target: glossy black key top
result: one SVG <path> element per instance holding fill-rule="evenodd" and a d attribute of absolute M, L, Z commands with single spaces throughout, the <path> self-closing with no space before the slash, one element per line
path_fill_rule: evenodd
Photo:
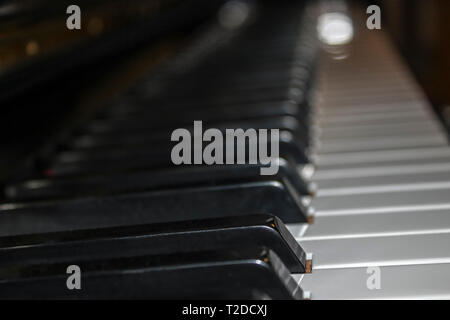
<path fill-rule="evenodd" d="M 171 88 L 177 95 L 176 99 L 172 101 L 172 95 L 169 99 L 158 101 L 147 101 L 141 98 L 146 96 L 146 92 L 148 92 L 148 88 L 138 88 L 131 94 L 124 95 L 117 100 L 122 102 L 121 109 L 127 109 L 125 105 L 132 105 L 134 109 L 136 103 L 143 108 L 151 106 L 156 108 L 158 112 L 164 111 L 166 109 L 182 109 L 182 105 L 186 103 L 191 104 L 195 111 L 199 106 L 203 109 L 208 106 L 202 101 L 198 101 L 194 102 L 190 100 L 185 100 L 190 98 L 194 100 L 196 95 L 198 97 L 201 92 L 206 92 L 210 95 L 216 96 L 225 94 L 230 95 L 241 96 L 247 94 L 254 94 L 257 92 L 283 90 L 286 97 L 288 97 L 290 89 L 296 88 L 301 89 L 306 88 L 306 70 L 303 74 L 297 72 L 291 76 L 287 76 L 283 78 L 276 77 L 279 81 L 269 81 L 265 82 L 251 81 L 242 82 L 242 78 L 236 79 L 224 79 L 223 77 L 212 82 L 211 81 L 203 83 L 198 87 L 193 87 L 177 85 L 177 83 L 171 84 Z M 231 108 L 235 107 L 233 103 L 221 103 L 218 105 L 210 105 L 209 108 L 214 107 L 221 109 L 225 107 Z M 183 104 L 177 103 L 177 99 L 183 97 Z M 295 102 L 301 102 L 297 99 L 294 99 Z M 271 97 L 268 101 L 274 101 Z M 116 106 L 117 110 L 121 106 Z M 264 100 L 260 102 L 264 104 Z"/>
<path fill-rule="evenodd" d="M 273 181 L 234 184 L 227 184 L 209 187 L 178 188 L 156 191 L 104 196 L 93 196 L 63 200 L 16 203 L 8 203 L 0 205 L 0 236 L 73 230 L 80 229 L 179 221 L 263 213 L 277 215 L 284 223 L 307 222 L 312 210 L 303 205 L 299 196 L 289 184 Z"/>
<path fill-rule="evenodd" d="M 274 216 L 262 215 L 252 215 L 159 224 L 143 225 L 56 233 L 38 234 L 0 238 L 0 267 L 28 264 L 41 264 L 47 261 L 64 262 L 71 260 L 86 261 L 93 259 L 107 259 L 117 257 L 180 253 L 238 248 L 245 244 L 249 244 L 268 248 L 276 253 L 291 272 L 296 273 L 306 273 L 306 254 L 280 220 Z"/>
<path fill-rule="evenodd" d="M 43 173 L 44 176 L 69 176 L 113 172 L 135 169 L 152 169 L 156 168 L 160 169 L 173 166 L 171 158 L 171 149 L 176 143 L 171 143 L 167 141 L 163 144 L 158 146 L 152 143 L 143 143 L 125 148 L 119 143 L 113 139 L 105 141 L 101 141 L 111 145 L 85 148 L 76 151 L 61 153 L 58 158 L 57 156 Z M 305 164 L 311 162 L 308 148 L 301 146 L 290 132 L 286 131 L 280 131 L 279 148 L 279 157 L 287 159 L 291 159 L 298 164 Z M 248 142 L 246 145 L 246 153 L 248 156 Z M 270 151 L 270 139 L 267 146 Z M 238 146 L 234 145 L 235 151 Z"/>
<path fill-rule="evenodd" d="M 215 128 L 225 132 L 226 129 L 241 129 L 245 130 L 250 129 L 277 129 L 291 132 L 295 137 L 301 141 L 304 137 L 305 128 L 303 123 L 297 118 L 290 116 L 276 116 L 272 117 L 266 117 L 244 120 L 240 119 L 236 121 L 227 121 L 221 120 L 202 123 L 202 130 L 204 131 L 210 128 Z M 144 136 L 149 135 L 155 140 L 167 141 L 174 130 L 181 127 L 172 124 L 167 127 L 157 130 L 149 123 L 145 121 L 137 122 L 132 122 L 123 124 L 111 122 L 113 123 L 106 122 L 101 125 L 93 126 L 90 129 L 92 134 L 92 138 L 98 137 L 104 139 L 113 139 L 118 135 L 132 135 L 135 139 L 139 135 Z M 193 133 L 194 127 L 194 120 L 203 120 L 197 119 L 190 120 L 190 116 L 186 116 L 186 121 L 182 127 Z"/>
<path fill-rule="evenodd" d="M 305 181 L 298 175 L 296 165 L 289 161 L 281 158 L 278 161 L 278 172 L 273 176 L 261 175 L 261 170 L 264 166 L 260 164 L 197 166 L 179 166 L 158 170 L 115 172 L 108 175 L 93 175 L 81 177 L 72 177 L 56 179 L 50 179 L 32 180 L 8 185 L 5 190 L 7 197 L 13 201 L 65 197 L 72 197 L 91 194 L 99 194 L 163 189 L 172 187 L 191 186 L 214 186 L 219 184 L 252 180 L 257 181 L 271 180 L 278 181 L 287 180 L 300 195 L 312 195 L 314 191 L 311 184 Z"/>
<path fill-rule="evenodd" d="M 79 262 L 75 260 L 64 263 L 52 263 L 0 268 L 0 299 L 169 299 L 303 299 L 303 292 L 277 255 L 270 250 L 257 248 L 242 248 L 233 250 L 213 251 L 166 255 L 154 255 Z M 66 268 L 70 265 L 78 265 L 82 273 L 81 282 L 82 290 L 67 290 L 66 281 L 68 276 Z"/>
<path fill-rule="evenodd" d="M 178 109 L 174 110 L 166 107 L 155 111 L 156 107 L 152 106 L 133 111 L 133 109 L 124 107 L 119 110 L 108 110 L 87 125 L 90 132 L 101 132 L 110 125 L 131 126 L 138 124 L 140 127 L 144 123 L 153 130 L 162 129 L 169 127 L 182 127 L 191 126 L 194 120 L 201 120 L 205 123 L 224 121 L 233 121 L 250 119 L 265 118 L 284 116 L 293 116 L 300 120 L 304 117 L 306 111 L 303 105 L 300 106 L 292 101 L 287 100 L 285 101 L 274 101 L 255 104 L 242 104 L 220 107 L 212 105 L 206 106 L 192 105 L 187 113 Z M 158 118 L 155 117 L 155 112 L 158 112 Z"/>

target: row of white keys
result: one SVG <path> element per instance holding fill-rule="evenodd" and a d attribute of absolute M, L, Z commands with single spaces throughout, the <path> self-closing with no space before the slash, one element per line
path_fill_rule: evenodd
<path fill-rule="evenodd" d="M 305 250 L 313 254 L 313 273 L 294 276 L 304 290 L 310 292 L 313 299 L 450 299 L 450 151 L 446 134 L 403 64 L 399 62 L 383 34 L 366 33 L 353 44 L 355 49 L 347 60 L 333 61 L 328 57 L 323 61 L 325 66 L 318 77 L 320 84 L 320 108 L 315 114 L 314 126 L 317 132 L 313 150 L 317 168 L 313 178 L 318 187 L 318 192 L 312 203 L 316 210 L 313 224 L 291 224 L 288 228 Z M 370 282 L 377 272 L 378 286 L 372 287 Z"/>

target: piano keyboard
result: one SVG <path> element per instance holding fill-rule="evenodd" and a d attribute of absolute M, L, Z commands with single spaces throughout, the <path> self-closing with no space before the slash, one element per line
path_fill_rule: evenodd
<path fill-rule="evenodd" d="M 185 48 L 114 99 L 90 121 L 63 138 L 44 159 L 24 176 L 6 183 L 0 214 L 0 299 L 40 298 L 99 299 L 103 298 L 204 299 L 424 299 L 450 298 L 450 217 L 450 152 L 446 136 L 423 94 L 382 31 L 360 30 L 351 43 L 344 46 L 349 55 L 343 59 L 322 50 L 316 35 L 317 10 L 298 4 L 263 4 L 232 2 L 221 9 L 219 17 L 196 32 Z M 191 130 L 194 120 L 202 120 L 206 128 L 280 129 L 279 171 L 273 176 L 260 175 L 262 164 L 206 165 L 172 165 L 170 158 L 171 147 L 170 134 L 176 127 Z M 67 267 L 75 265 L 81 269 L 82 291 L 66 287 Z M 379 267 L 380 288 L 370 288 L 367 284 L 373 267 Z M 229 18 L 237 12 L 246 18 L 238 21 Z"/>

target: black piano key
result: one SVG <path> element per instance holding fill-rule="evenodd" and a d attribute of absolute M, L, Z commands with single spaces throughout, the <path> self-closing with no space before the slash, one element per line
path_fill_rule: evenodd
<path fill-rule="evenodd" d="M 223 106 L 263 103 L 273 101 L 279 101 L 290 100 L 298 104 L 302 102 L 304 96 L 286 88 L 284 88 L 278 92 L 273 90 L 260 90 L 251 94 L 248 92 L 244 92 L 240 94 L 222 95 L 218 95 L 210 97 L 202 97 L 184 98 L 165 100 L 156 98 L 154 99 L 146 99 L 142 97 L 139 99 L 133 99 L 130 103 L 131 105 L 135 103 L 141 107 L 146 105 L 149 106 L 155 105 L 160 107 L 164 107 L 172 109 L 177 109 L 176 106 L 201 106 L 205 107 L 210 106 Z"/>
<path fill-rule="evenodd" d="M 225 183 L 236 183 L 250 181 L 286 181 L 294 188 L 299 195 L 312 195 L 314 191 L 311 184 L 303 180 L 299 175 L 295 164 L 290 161 L 280 158 L 278 162 L 278 172 L 273 176 L 261 175 L 261 169 L 266 166 L 259 164 L 199 166 L 179 166 L 158 170 L 114 172 L 107 175 L 96 175 L 82 176 L 54 179 L 31 180 L 8 185 L 5 190 L 5 196 L 13 201 L 65 197 L 73 197 L 92 194 L 98 195 L 102 194 L 137 191 L 146 191 L 177 187 L 212 186 Z"/>
<path fill-rule="evenodd" d="M 185 119 L 175 124 L 169 121 L 167 124 L 154 124 L 159 121 L 155 119 L 148 122 L 144 119 L 135 123 L 132 121 L 97 121 L 87 127 L 81 134 L 90 134 L 90 136 L 85 136 L 84 139 L 90 139 L 94 141 L 100 141 L 96 144 L 109 140 L 113 143 L 116 138 L 124 137 L 122 141 L 126 141 L 131 142 L 136 139 L 146 138 L 146 141 L 156 141 L 160 140 L 167 141 L 170 137 L 173 130 L 182 127 L 192 132 L 194 127 L 194 120 L 202 121 L 202 129 L 204 131 L 210 128 L 215 128 L 224 132 L 227 129 L 241 129 L 245 130 L 250 129 L 274 129 L 290 131 L 302 142 L 307 127 L 303 120 L 290 115 L 275 116 L 246 118 L 236 116 L 236 120 L 228 120 L 227 116 L 221 117 L 218 110 L 215 120 L 209 121 L 203 121 L 203 119 L 193 118 L 188 114 L 183 113 L 178 116 Z M 240 113 L 237 109 L 236 113 Z M 129 135 L 130 139 L 126 139 Z"/>
<path fill-rule="evenodd" d="M 90 141 L 97 146 L 86 147 L 76 151 L 67 151 L 56 155 L 43 173 L 44 176 L 69 176 L 111 172 L 123 170 L 139 169 L 162 168 L 172 167 L 171 149 L 177 142 L 163 141 L 159 144 L 153 143 L 144 143 L 126 146 L 122 145 L 124 136 L 121 141 L 114 140 L 98 141 Z M 309 149 L 297 142 L 294 136 L 288 131 L 280 131 L 279 148 L 279 157 L 287 159 L 292 159 L 295 163 L 300 164 L 310 163 Z M 248 159 L 248 141 L 246 141 L 246 154 Z M 226 155 L 226 144 L 224 144 L 224 155 Z M 270 150 L 270 139 L 268 142 L 268 150 Z M 236 145 L 234 145 L 236 158 Z"/>
<path fill-rule="evenodd" d="M 262 213 L 277 215 L 284 223 L 307 222 L 311 208 L 306 208 L 302 203 L 300 197 L 289 184 L 275 181 L 264 181 L 235 184 L 221 185 L 210 187 L 180 188 L 97 197 L 94 195 L 87 197 L 64 200 L 42 201 L 38 202 L 8 203 L 0 205 L 0 236 L 36 233 L 54 232 L 58 231 L 142 224 L 179 221 Z"/>
<path fill-rule="evenodd" d="M 238 248 L 245 244 L 251 244 L 256 246 L 265 247 L 275 252 L 292 273 L 306 273 L 306 254 L 281 221 L 276 217 L 265 215 L 252 215 L 159 224 L 88 230 L 9 237 L 0 238 L 0 267 L 29 264 L 39 264 L 48 261 L 60 263 L 72 260 L 80 261 L 147 255 L 170 254 Z"/>
<path fill-rule="evenodd" d="M 304 137 L 306 129 L 305 124 L 297 118 L 290 116 L 283 116 L 265 117 L 250 119 L 232 121 L 220 120 L 208 122 L 201 119 L 191 119 L 189 115 L 186 115 L 186 121 L 178 126 L 170 125 L 160 129 L 155 128 L 144 120 L 135 122 L 131 121 L 115 122 L 105 122 L 94 124 L 87 128 L 87 133 L 91 133 L 94 139 L 97 134 L 104 139 L 114 139 L 114 136 L 119 134 L 123 136 L 129 134 L 138 135 L 150 135 L 156 140 L 161 140 L 165 141 L 169 140 L 172 132 L 179 127 L 184 128 L 192 132 L 194 125 L 194 120 L 198 120 L 202 121 L 202 129 L 205 131 L 210 128 L 215 128 L 224 131 L 227 129 L 241 129 L 245 130 L 250 129 L 276 129 L 290 131 L 301 141 Z"/>
<path fill-rule="evenodd" d="M 171 108 L 163 108 L 159 109 L 155 106 L 151 105 L 145 106 L 137 110 L 125 107 L 111 110 L 107 109 L 105 114 L 101 114 L 98 118 L 87 125 L 87 132 L 102 132 L 109 126 L 117 126 L 130 127 L 137 123 L 141 125 L 144 121 L 147 127 L 153 130 L 158 130 L 168 128 L 192 126 L 193 121 L 201 119 L 205 125 L 212 122 L 227 121 L 234 121 L 285 116 L 292 116 L 301 121 L 307 111 L 303 107 L 292 101 L 287 100 L 283 101 L 277 101 L 254 104 L 242 104 L 226 106 L 196 105 L 189 107 L 189 112 L 180 112 Z M 158 118 L 155 117 L 155 112 L 158 112 Z M 187 107 L 184 103 L 183 108 Z M 127 102 L 122 103 L 127 104 Z"/>
<path fill-rule="evenodd" d="M 276 90 L 285 90 L 279 97 L 275 96 L 270 98 L 266 97 L 267 101 L 289 100 L 289 89 L 299 89 L 305 94 L 295 98 L 294 103 L 300 103 L 305 95 L 308 88 L 309 71 L 300 65 L 291 70 L 289 75 L 282 76 L 278 75 L 267 76 L 267 79 L 256 76 L 249 78 L 240 77 L 231 81 L 219 79 L 215 81 L 218 88 L 212 87 L 211 82 L 202 83 L 197 87 L 190 88 L 192 98 L 167 99 L 167 95 L 150 96 L 144 92 L 149 90 L 144 86 L 138 91 L 128 95 L 121 96 L 116 100 L 111 108 L 116 111 L 123 109 L 139 111 L 143 109 L 156 108 L 156 110 L 169 109 L 179 109 L 189 105 L 189 109 L 215 107 L 227 107 L 231 108 L 236 105 L 265 104 L 264 98 L 255 102 L 244 98 L 246 94 L 250 93 L 255 94 L 266 91 L 273 92 L 273 88 L 279 88 Z M 230 100 L 211 100 L 211 98 L 204 97 L 201 93 L 210 91 L 210 94 L 221 95 L 225 87 L 226 89 L 226 94 L 235 96 L 235 98 Z M 179 89 L 175 84 L 170 87 L 171 91 L 182 90 L 183 87 Z M 179 78 L 177 82 L 184 82 Z"/>
<path fill-rule="evenodd" d="M 302 96 L 300 95 L 293 95 L 290 85 L 284 86 L 269 87 L 268 83 L 260 82 L 257 88 L 255 83 L 252 83 L 252 87 L 248 87 L 241 76 L 239 79 L 243 86 L 236 86 L 236 88 L 228 86 L 227 90 L 210 88 L 207 86 L 203 90 L 211 89 L 210 90 L 207 95 L 199 95 L 197 91 L 181 92 L 175 92 L 171 99 L 167 100 L 163 100 L 157 97 L 153 99 L 146 99 L 142 96 L 137 96 L 134 98 L 138 101 L 147 103 L 151 105 L 158 105 L 170 103 L 176 105 L 183 105 L 183 103 L 194 104 L 194 105 L 199 103 L 204 104 L 208 103 L 212 104 L 223 105 L 253 103 L 268 101 L 285 100 L 291 100 L 300 103 Z M 247 75 L 244 79 L 249 77 Z M 274 76 L 267 76 L 271 78 Z"/>
<path fill-rule="evenodd" d="M 141 116 L 146 117 L 151 124 L 168 127 L 168 125 L 177 126 L 186 123 L 186 115 L 192 120 L 201 119 L 205 121 L 233 120 L 275 116 L 293 116 L 300 117 L 303 106 L 289 100 L 277 101 L 273 101 L 245 104 L 234 104 L 222 106 L 218 105 L 196 104 L 189 105 L 189 113 L 183 112 L 175 112 L 182 108 L 187 108 L 186 103 L 181 106 L 176 104 L 163 106 L 148 104 L 138 104 L 130 99 L 123 98 L 119 100 L 112 102 L 110 107 L 106 108 L 103 112 L 97 115 L 97 119 L 102 120 L 128 119 L 134 117 Z M 154 117 L 156 111 L 158 114 L 158 120 L 162 121 L 160 124 Z"/>
<path fill-rule="evenodd" d="M 48 177 L 57 177 L 99 174 L 108 174 L 120 171 L 131 170 L 163 169 L 174 166 L 170 158 L 170 151 L 165 152 L 149 152 L 149 154 L 135 154 L 129 157 L 125 155 L 123 158 L 118 157 L 103 159 L 84 161 L 64 162 L 54 163 L 42 172 L 41 176 Z M 280 141 L 279 152 L 281 158 L 291 158 L 298 164 L 305 164 L 311 162 L 309 155 L 302 151 L 287 137 L 287 139 Z"/>
<path fill-rule="evenodd" d="M 125 147 L 130 149 L 137 148 L 143 148 L 152 149 L 146 151 L 154 153 L 169 150 L 169 145 L 175 144 L 170 141 L 171 131 L 161 132 L 150 132 L 140 131 L 134 132 L 124 131 L 124 132 L 85 134 L 74 138 L 74 140 L 66 143 L 66 150 L 73 151 L 88 151 L 94 153 L 98 150 L 101 154 L 109 148 L 118 147 L 122 149 Z M 295 139 L 294 143 L 298 144 L 300 148 L 308 143 L 308 136 L 307 132 L 300 132 L 294 133 L 288 128 L 272 128 L 275 129 L 279 129 L 280 135 L 282 137 L 288 135 Z M 224 134 L 225 127 L 217 128 Z M 241 128 L 245 130 L 249 128 Z M 191 128 L 185 128 L 189 130 Z"/>
<path fill-rule="evenodd" d="M 290 300 L 303 298 L 303 292 L 277 255 L 270 250 L 257 248 L 243 248 L 239 249 L 167 255 L 156 255 L 100 260 L 84 261 L 80 264 L 77 260 L 59 264 L 50 262 L 43 264 L 0 268 L 0 299 L 28 299 L 32 298 L 47 299 L 240 299 L 277 299 Z M 81 290 L 69 290 L 66 285 L 68 265 L 78 265 L 81 271 Z"/>
<path fill-rule="evenodd" d="M 200 119 L 195 119 L 191 120 L 190 116 L 186 115 L 186 121 L 176 126 L 172 125 L 157 129 L 152 126 L 152 122 L 148 123 L 145 120 L 137 123 L 129 122 L 98 122 L 93 124 L 85 133 L 89 134 L 82 137 L 81 147 L 85 146 L 92 147 L 106 145 L 114 145 L 120 143 L 128 143 L 133 144 L 134 141 L 142 141 L 155 143 L 155 144 L 168 142 L 173 131 L 178 128 L 184 128 L 192 134 L 194 127 L 194 121 Z M 207 121 L 202 121 L 202 128 L 203 132 L 210 128 L 214 128 L 219 130 L 224 133 L 226 129 L 240 129 L 244 130 L 253 129 L 257 130 L 262 129 L 277 129 L 281 132 L 286 131 L 295 137 L 299 143 L 306 143 L 307 133 L 307 129 L 304 124 L 295 117 L 291 116 L 275 116 L 273 117 L 265 117 L 233 121 L 228 121 L 218 120 L 209 122 Z"/>

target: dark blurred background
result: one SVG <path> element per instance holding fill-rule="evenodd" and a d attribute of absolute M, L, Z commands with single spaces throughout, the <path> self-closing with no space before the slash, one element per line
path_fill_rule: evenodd
<path fill-rule="evenodd" d="M 382 7 L 382 19 L 392 38 L 403 55 L 433 104 L 438 110 L 446 116 L 447 125 L 449 124 L 450 116 L 449 110 L 444 108 L 450 105 L 450 1 L 446 0 L 382 0 L 378 2 Z"/>
<path fill-rule="evenodd" d="M 155 57 L 142 59 L 156 62 L 169 58 L 174 51 L 182 50 L 184 41 L 197 26 L 208 20 L 225 0 L 79 0 L 75 2 L 66 0 L 0 0 L 0 179 L 3 171 L 10 174 L 20 159 L 41 147 L 56 131 L 69 126 L 61 119 L 66 117 L 69 122 L 74 118 L 68 111 L 79 107 L 79 100 L 89 91 L 99 91 L 96 85 L 106 81 L 118 83 L 110 73 L 118 69 L 132 69 L 120 64 L 139 61 L 142 52 L 148 50 Z M 450 0 L 352 0 L 362 5 L 377 4 L 382 8 L 382 28 L 387 31 L 407 62 L 441 118 L 448 128 L 450 124 L 450 79 Z M 79 31 L 68 31 L 65 26 L 66 6 L 76 3 L 83 8 L 83 28 Z M 138 64 L 135 69 L 146 69 Z"/>

